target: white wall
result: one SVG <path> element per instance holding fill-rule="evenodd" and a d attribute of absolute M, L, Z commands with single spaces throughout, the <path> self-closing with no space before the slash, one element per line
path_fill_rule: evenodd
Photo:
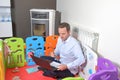
<path fill-rule="evenodd" d="M 98 48 L 98 52 L 103 56 L 107 58 L 113 60 L 111 61 L 115 62 L 120 65 L 120 34 L 119 36 L 120 32 L 119 28 L 120 26 L 120 0 L 57 0 L 57 10 L 61 12 L 62 22 L 69 22 L 71 24 L 80 25 L 78 26 L 82 27 L 93 30 L 93 31 L 98 32 L 100 36 Z"/>

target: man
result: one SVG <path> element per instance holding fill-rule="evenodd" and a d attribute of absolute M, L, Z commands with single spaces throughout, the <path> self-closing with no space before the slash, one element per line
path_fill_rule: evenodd
<path fill-rule="evenodd" d="M 42 56 L 42 58 L 47 59 L 54 61 L 55 61 L 59 60 L 57 61 L 61 63 L 61 64 L 58 68 L 58 70 L 54 71 L 48 71 L 50 70 L 44 71 L 44 75 L 53 77 L 57 78 L 72 77 L 77 74 L 79 70 L 78 70 L 80 65 L 84 63 L 85 61 L 82 51 L 82 50 L 79 43 L 76 39 L 71 36 L 70 35 L 70 25 L 67 23 L 64 22 L 60 24 L 58 28 L 59 37 L 58 40 L 56 47 L 56 48 L 52 54 L 51 52 L 51 56 L 53 57 L 48 57 Z"/>

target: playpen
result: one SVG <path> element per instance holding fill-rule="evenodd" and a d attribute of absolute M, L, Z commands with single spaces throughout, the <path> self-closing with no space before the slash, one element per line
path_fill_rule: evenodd
<path fill-rule="evenodd" d="M 79 35 L 77 39 L 79 39 L 81 41 L 83 49 L 83 52 L 86 58 L 86 64 L 85 64 L 83 69 L 80 69 L 79 73 L 79 77 L 80 76 L 86 80 L 119 80 L 118 73 L 119 75 L 118 68 L 112 61 L 111 63 L 111 61 L 100 56 L 98 56 L 97 51 L 98 46 L 99 34 L 97 33 L 87 31 L 87 30 L 75 28 L 73 28 L 73 30 L 74 32 L 72 33 L 76 33 L 76 32 L 77 29 L 78 31 L 79 29 L 79 32 L 77 32 L 78 34 Z M 82 66 L 79 67 L 82 68 Z M 75 30 L 74 30 L 75 29 L 76 29 L 76 30 Z"/>
<path fill-rule="evenodd" d="M 3 40 L 0 39 L 0 80 L 5 80 L 5 67 L 3 54 Z"/>
<path fill-rule="evenodd" d="M 15 43 L 17 45 L 10 44 L 9 41 L 11 39 L 15 39 L 13 38 L 12 38 L 4 40 L 0 40 L 0 80 L 13 80 L 11 79 L 6 78 L 6 73 L 5 73 L 8 67 L 9 68 L 14 67 L 15 69 L 16 65 L 18 67 L 23 67 L 27 64 L 24 64 L 25 62 L 29 64 L 27 65 L 30 66 L 34 64 L 29 55 L 32 52 L 36 53 L 35 55 L 38 56 L 45 55 L 49 56 L 49 52 L 53 51 L 57 42 L 57 40 L 58 36 L 54 35 L 56 36 L 47 36 L 50 38 L 46 38 L 46 42 L 45 43 L 42 39 L 38 39 L 38 37 L 36 36 L 26 38 L 26 42 L 24 43 L 20 37 L 20 42 L 22 43 Z M 86 64 L 84 65 L 84 69 L 80 64 L 80 69 L 79 76 L 83 78 L 80 79 L 79 77 L 79 80 L 113 80 L 118 80 L 118 71 L 116 66 L 109 60 L 103 58 L 99 58 L 99 57 L 96 52 L 97 52 L 98 43 L 99 35 L 98 33 L 91 32 L 81 29 L 79 29 L 79 32 L 77 38 L 81 42 L 83 50 L 86 60 Z M 41 74 L 43 73 L 39 71 L 35 73 L 39 73 L 38 78 L 33 77 L 31 76 L 37 76 L 33 74 L 32 75 L 30 74 L 23 75 L 28 77 L 30 78 L 24 79 L 21 78 L 21 80 L 47 80 L 54 80 L 54 79 L 47 77 L 43 77 Z M 16 73 L 11 73 L 14 74 L 11 76 L 15 77 L 13 75 L 17 75 L 16 79 L 17 78 L 19 78 L 18 75 L 23 77 L 22 72 L 18 74 Z M 19 55 L 14 55 L 15 58 L 17 62 L 12 62 L 15 61 L 11 59 L 13 59 L 13 55 L 12 53 L 16 53 L 14 52 L 16 51 Z M 14 51 L 9 51 L 9 49 L 5 50 L 8 46 L 9 47 L 13 49 Z M 6 65 L 11 62 L 15 64 L 10 65 Z M 37 47 L 33 47 L 35 48 L 31 47 L 36 44 L 37 42 Z M 10 45 L 15 47 L 16 50 L 15 51 L 14 48 L 10 47 Z M 63 79 L 66 80 L 71 80 L 70 78 L 68 79 Z M 5 47 L 5 44 L 6 44 L 9 45 Z M 12 54 L 7 54 L 7 52 L 11 53 Z M 43 52 L 43 49 L 47 50 Z M 11 75 L 10 72 L 8 72 L 10 76 Z M 75 34 L 76 32 L 76 31 L 72 33 Z M 113 76 L 115 77 L 114 79 L 112 78 Z M 26 45 L 26 48 L 23 47 Z M 4 56 L 5 54 L 7 55 L 8 56 Z M 24 53 L 25 55 L 25 56 L 23 55 Z M 43 43 L 38 43 L 41 42 Z M 44 48 L 43 46 L 44 43 Z M 37 53 L 39 53 L 40 51 L 40 54 Z M 99 64 L 102 63 L 104 64 Z M 74 80 L 76 79 L 71 79 Z M 12 41 L 14 42 L 14 40 Z M 5 43 L 3 42 L 5 41 Z M 25 48 L 25 52 L 24 50 Z M 42 76 L 39 76 L 40 75 Z"/>

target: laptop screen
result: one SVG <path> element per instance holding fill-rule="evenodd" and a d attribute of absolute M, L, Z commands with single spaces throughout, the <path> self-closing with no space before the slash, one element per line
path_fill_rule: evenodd
<path fill-rule="evenodd" d="M 52 67 L 50 65 L 51 61 L 41 58 L 39 58 L 35 56 L 31 55 L 33 56 L 31 56 L 34 62 L 41 67 L 46 68 L 44 69 L 52 70 Z"/>

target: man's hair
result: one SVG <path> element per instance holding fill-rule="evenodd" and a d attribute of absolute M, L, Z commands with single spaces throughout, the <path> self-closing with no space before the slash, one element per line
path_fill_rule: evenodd
<path fill-rule="evenodd" d="M 70 25 L 68 23 L 64 22 L 62 24 L 61 22 L 58 28 L 66 28 L 68 32 L 69 30 L 70 32 Z"/>

